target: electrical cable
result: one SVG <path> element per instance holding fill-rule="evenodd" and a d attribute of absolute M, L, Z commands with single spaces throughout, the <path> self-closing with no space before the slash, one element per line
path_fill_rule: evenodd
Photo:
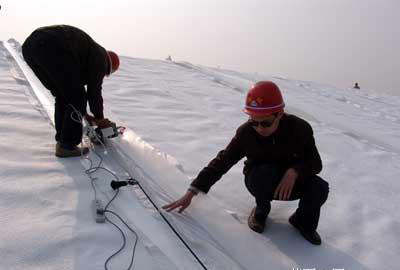
<path fill-rule="evenodd" d="M 186 242 L 160 210 L 138 181 L 132 178 L 131 179 L 133 184 L 137 184 L 153 206 L 158 212 L 163 219 L 171 229 L 193 256 L 203 269 L 208 270 L 204 264 L 196 254 Z M 137 244 L 138 240 L 138 236 L 136 232 L 116 213 L 107 209 L 109 206 L 119 193 L 119 188 L 117 188 L 117 191 L 110 201 L 109 201 L 104 209 L 104 213 L 108 213 L 112 214 L 118 218 L 135 236 L 135 241 L 130 266 L 126 269 L 128 270 L 132 267 L 134 259 Z M 93 179 L 90 175 L 95 172 L 99 169 L 105 170 L 106 171 L 115 177 L 117 182 L 121 182 L 115 174 L 109 170 L 105 168 L 100 166 L 104 159 L 95 151 L 93 145 L 92 150 L 100 159 L 99 165 L 93 168 L 93 162 L 88 158 L 84 158 L 90 161 L 90 168 L 85 171 L 87 175 L 88 175 L 92 182 L 92 187 L 95 193 L 95 200 L 96 198 L 96 191 L 94 183 L 95 178 Z M 116 224 L 112 222 L 105 216 L 106 220 L 111 224 L 117 228 L 120 232 L 123 238 L 123 243 L 122 247 L 108 258 L 105 263 L 104 266 L 106 270 L 110 270 L 107 267 L 109 261 L 123 250 L 126 244 L 126 237 L 122 230 Z M 89 132 L 94 132 L 93 136 L 100 142 L 106 151 L 107 151 L 105 146 L 102 141 L 98 138 L 97 134 L 93 130 L 89 128 Z M 83 119 L 82 115 L 71 105 L 81 121 L 82 124 Z M 76 121 L 73 117 L 71 112 L 71 118 Z"/>
<path fill-rule="evenodd" d="M 110 213 L 117 217 L 134 235 L 135 237 L 134 247 L 133 248 L 131 260 L 127 270 L 131 269 L 131 268 L 133 264 L 138 240 L 138 236 L 136 232 L 116 213 L 108 209 L 112 202 L 115 200 L 119 193 L 119 189 L 107 204 L 104 209 L 104 214 L 106 213 Z M 125 234 L 120 227 L 113 222 L 105 215 L 105 219 L 111 224 L 118 229 L 123 239 L 123 243 L 120 249 L 118 250 L 110 256 L 108 257 L 104 264 L 104 269 L 109 270 L 108 265 L 111 259 L 117 255 L 125 248 L 126 244 L 126 238 L 127 238 Z M 90 177 L 92 173 L 93 173 L 100 169 L 105 171 L 114 176 L 117 181 L 119 177 L 109 170 L 105 168 L 100 166 L 96 166 L 96 167 L 91 166 L 90 168 L 86 170 L 86 172 Z M 100 164 L 103 160 L 102 158 L 93 148 L 92 150 L 100 159 L 101 157 Z M 95 193 L 96 195 L 96 189 L 93 183 L 92 187 L 94 187 Z M 92 161 L 91 164 L 93 164 Z"/>
<path fill-rule="evenodd" d="M 104 264 L 104 269 L 109 270 L 108 265 L 111 259 L 120 253 L 124 249 L 126 245 L 126 241 L 127 237 L 120 227 L 110 220 L 106 215 L 106 213 L 110 213 L 116 217 L 134 234 L 135 238 L 130 264 L 126 270 L 129 270 L 133 266 L 137 244 L 139 238 L 137 234 L 127 223 L 124 219 L 114 211 L 108 210 L 108 208 L 118 195 L 120 190 L 117 190 L 114 195 L 107 204 L 104 208 L 104 214 L 105 220 L 117 228 L 121 235 L 123 239 L 123 243 L 120 249 L 107 258 Z M 98 165 L 94 167 L 93 162 L 90 158 L 86 157 L 82 158 L 90 162 L 89 169 L 86 169 L 85 172 L 91 180 L 91 185 L 94 192 L 94 199 L 97 200 L 97 191 L 94 183 L 97 178 L 91 176 L 100 169 L 106 171 L 114 177 L 116 181 L 120 181 L 117 175 L 111 171 L 101 166 L 103 159 L 95 150 L 93 144 L 89 143 L 92 152 L 98 156 L 100 160 Z M 70 116 L 72 120 L 81 124 L 84 118 L 80 112 L 76 110 L 72 104 L 69 104 L 73 109 Z M 106 148 L 103 142 L 98 137 L 95 131 L 91 127 L 87 130 L 94 133 L 90 134 L 98 140 L 106 151 Z M 83 156 L 83 143 L 81 140 L 81 156 Z M 73 117 L 76 113 L 77 118 Z"/>
<path fill-rule="evenodd" d="M 118 225 L 117 225 L 107 218 L 107 216 L 106 215 L 106 220 L 116 228 L 120 233 L 123 239 L 123 243 L 122 245 L 117 251 L 107 258 L 104 264 L 104 268 L 105 270 L 109 270 L 108 268 L 108 264 L 110 260 L 124 249 L 126 245 L 126 237 L 124 233 Z M 129 266 L 128 270 L 130 268 Z"/>
<path fill-rule="evenodd" d="M 202 267 L 203 269 L 207 270 L 207 268 L 204 264 L 196 254 L 186 242 L 182 237 L 176 230 L 169 221 L 159 209 L 157 205 L 155 204 L 151 198 L 146 192 L 141 185 L 140 182 L 132 178 L 131 177 L 131 180 L 133 184 L 130 185 L 138 185 L 139 187 L 153 206 L 159 213 L 160 215 L 167 224 L 179 239 L 194 257 L 197 261 Z M 117 191 L 119 188 L 118 186 Z"/>
<path fill-rule="evenodd" d="M 109 210 L 106 210 L 103 212 L 112 214 L 115 216 L 135 235 L 135 240 L 132 254 L 131 261 L 127 269 L 128 270 L 132 267 L 134 261 L 136 249 L 139 237 L 138 237 L 137 233 L 133 230 L 131 228 L 118 214 L 114 212 Z M 108 270 L 107 266 L 108 262 L 122 250 L 125 245 L 126 243 L 126 238 L 125 236 L 118 226 L 116 225 L 107 218 L 107 216 L 106 215 L 106 220 L 115 226 L 119 229 L 124 238 L 124 244 L 122 248 L 122 249 L 121 249 L 109 257 L 106 261 L 104 265 L 106 270 Z"/>
<path fill-rule="evenodd" d="M 104 209 L 104 214 L 106 213 L 110 213 L 117 217 L 134 235 L 135 237 L 135 241 L 133 249 L 132 254 L 131 260 L 127 270 L 131 269 L 131 268 L 133 264 L 138 240 L 138 236 L 136 232 L 116 213 L 108 209 L 112 202 L 115 200 L 119 193 L 119 189 L 107 204 Z M 120 227 L 113 222 L 105 215 L 105 219 L 111 224 L 118 229 L 123 239 L 123 243 L 120 249 L 118 250 L 109 257 L 107 259 L 104 264 L 104 269 L 109 270 L 108 265 L 111 259 L 117 255 L 125 248 L 126 244 L 126 238 L 127 238 L 125 234 Z M 93 173 L 100 169 L 105 171 L 114 176 L 116 180 L 120 179 L 112 172 L 104 167 L 98 166 L 95 167 L 91 166 L 90 168 L 86 170 L 86 171 L 89 176 Z M 92 151 L 98 156 L 101 158 L 100 162 L 104 161 L 103 160 L 101 156 L 93 149 Z M 97 193 L 94 184 L 91 186 L 94 188 L 95 194 Z"/>

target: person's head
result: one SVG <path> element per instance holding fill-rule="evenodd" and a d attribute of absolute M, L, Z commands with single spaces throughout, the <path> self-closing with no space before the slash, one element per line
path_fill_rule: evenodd
<path fill-rule="evenodd" d="M 108 60 L 110 65 L 110 69 L 107 74 L 109 76 L 113 73 L 119 68 L 120 62 L 118 55 L 115 52 L 111 51 L 107 51 Z"/>
<path fill-rule="evenodd" d="M 285 104 L 283 100 L 281 92 L 278 86 L 274 83 L 270 81 L 260 81 L 251 87 L 247 93 L 244 112 L 249 115 L 249 121 L 259 135 L 268 136 L 275 132 L 278 128 L 281 117 L 283 116 Z"/>

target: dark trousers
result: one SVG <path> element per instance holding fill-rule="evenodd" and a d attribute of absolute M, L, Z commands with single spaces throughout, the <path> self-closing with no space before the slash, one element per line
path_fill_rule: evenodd
<path fill-rule="evenodd" d="M 27 38 L 22 47 L 22 52 L 26 62 L 30 67 L 41 82 L 52 94 L 55 98 L 55 122 L 56 134 L 55 138 L 63 147 L 72 148 L 81 142 L 82 136 L 82 123 L 75 121 L 79 118 L 74 111 L 74 107 L 81 115 L 86 115 L 86 92 L 84 86 L 81 81 L 79 66 L 73 55 L 63 43 L 58 39 L 48 34 L 39 32 L 34 32 Z"/>
<path fill-rule="evenodd" d="M 296 211 L 296 221 L 307 231 L 312 232 L 317 230 L 320 214 L 320 209 L 328 197 L 329 187 L 328 183 L 318 176 L 314 175 L 306 179 L 299 181 L 297 179 L 289 200 L 295 200 L 300 199 L 298 207 Z M 265 165 L 256 166 L 249 171 L 245 178 L 245 184 L 250 193 L 255 197 L 256 203 L 256 219 L 265 219 L 268 215 L 271 209 L 271 201 L 274 200 L 274 193 L 283 176 L 286 171 L 278 169 L 278 166 L 271 164 L 263 164 Z"/>

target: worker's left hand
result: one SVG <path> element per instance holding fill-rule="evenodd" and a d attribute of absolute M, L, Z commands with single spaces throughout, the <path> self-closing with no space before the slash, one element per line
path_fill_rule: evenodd
<path fill-rule="evenodd" d="M 274 196 L 275 199 L 284 200 L 288 200 L 290 197 L 297 178 L 298 174 L 293 168 L 289 168 L 286 172 L 278 186 L 275 191 Z"/>
<path fill-rule="evenodd" d="M 89 114 L 87 114 L 86 113 L 85 118 L 89 124 L 90 126 L 94 126 L 96 124 L 96 120 L 95 117 Z"/>

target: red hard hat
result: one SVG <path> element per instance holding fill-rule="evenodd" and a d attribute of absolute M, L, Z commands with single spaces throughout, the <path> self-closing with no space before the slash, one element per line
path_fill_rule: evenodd
<path fill-rule="evenodd" d="M 118 55 L 115 52 L 111 51 L 107 51 L 108 56 L 111 63 L 110 68 L 111 66 L 110 74 L 113 73 L 119 68 L 120 62 Z"/>
<path fill-rule="evenodd" d="M 263 116 L 272 114 L 278 112 L 282 112 L 285 106 L 280 89 L 276 84 L 270 81 L 261 81 L 258 82 L 250 88 L 247 94 L 245 107 L 243 111 L 247 114 L 251 116 Z"/>

